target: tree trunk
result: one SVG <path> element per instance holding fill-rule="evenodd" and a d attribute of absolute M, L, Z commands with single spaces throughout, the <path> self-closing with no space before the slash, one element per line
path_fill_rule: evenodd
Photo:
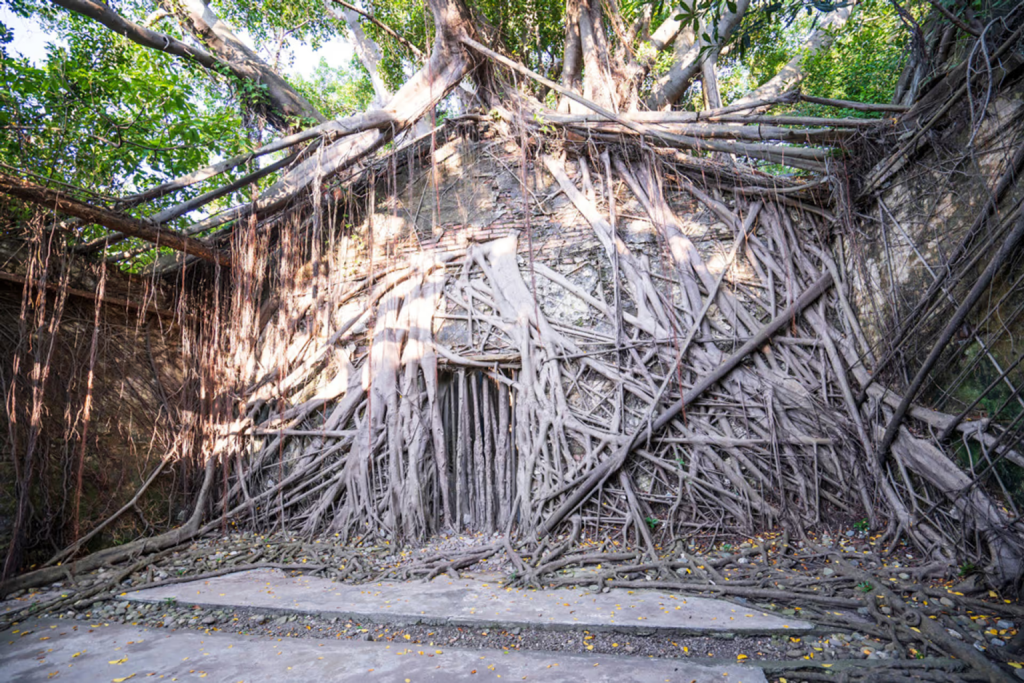
<path fill-rule="evenodd" d="M 721 18 L 717 26 L 718 40 L 701 55 L 701 40 L 690 31 L 684 29 L 677 39 L 677 57 L 669 71 L 656 82 L 646 102 L 649 109 L 665 109 L 678 102 L 702 68 L 703 60 L 716 60 L 722 48 L 740 25 L 751 0 L 739 0 L 736 4 L 736 12 L 726 12 Z M 706 32 L 713 39 L 710 28 L 702 26 L 701 31 Z M 682 52 L 678 49 L 685 46 Z"/>

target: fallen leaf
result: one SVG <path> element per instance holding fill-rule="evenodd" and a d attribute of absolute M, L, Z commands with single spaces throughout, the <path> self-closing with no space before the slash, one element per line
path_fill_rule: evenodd
<path fill-rule="evenodd" d="M 127 656 L 123 658 L 118 660 L 114 660 L 108 661 L 108 664 L 117 665 L 123 664 L 124 663 L 128 661 L 128 660 Z"/>

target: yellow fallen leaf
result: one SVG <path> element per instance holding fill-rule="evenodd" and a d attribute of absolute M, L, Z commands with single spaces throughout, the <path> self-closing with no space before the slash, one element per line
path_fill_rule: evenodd
<path fill-rule="evenodd" d="M 77 657 L 83 654 L 84 651 L 80 651 L 73 654 L 72 657 L 73 658 Z"/>
<path fill-rule="evenodd" d="M 128 658 L 124 656 L 124 658 L 117 660 L 112 660 L 107 663 L 114 665 L 119 665 L 124 663 L 127 662 Z"/>
<path fill-rule="evenodd" d="M 411 639 L 411 636 L 407 634 L 405 636 L 404 634 L 404 639 L 409 640 Z"/>
<path fill-rule="evenodd" d="M 122 683 L 134 677 L 135 675 L 134 673 L 124 677 L 112 679 L 112 683 Z"/>
<path fill-rule="evenodd" d="M 829 663 L 823 663 L 821 666 L 825 668 L 829 668 L 833 665 Z"/>

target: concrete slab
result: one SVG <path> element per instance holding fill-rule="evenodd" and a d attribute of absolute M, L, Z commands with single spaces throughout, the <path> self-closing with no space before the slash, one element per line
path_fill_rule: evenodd
<path fill-rule="evenodd" d="M 506 588 L 496 583 L 462 579 L 439 578 L 429 583 L 416 582 L 351 585 L 308 576 L 290 577 L 280 570 L 268 569 L 238 573 L 200 581 L 141 590 L 122 596 L 124 600 L 156 603 L 173 599 L 177 604 L 210 607 L 246 607 L 268 612 L 309 614 L 397 625 L 423 624 L 480 627 L 522 627 L 535 629 L 608 631 L 648 634 L 656 632 L 689 635 L 790 633 L 813 628 L 810 623 L 712 599 L 677 596 L 666 592 L 616 589 L 600 594 L 583 589 L 522 590 Z"/>
<path fill-rule="evenodd" d="M 66 595 L 71 591 L 52 589 L 53 588 L 34 592 L 14 598 L 10 598 L 0 601 L 0 616 L 32 608 L 35 605 L 41 605 L 54 598 Z"/>
<path fill-rule="evenodd" d="M 118 624 L 93 624 L 77 621 L 32 620 L 0 634 L 0 681 L 14 683 L 53 681 L 123 682 L 141 680 L 265 683 L 286 681 L 319 682 L 369 682 L 378 681 L 415 683 L 470 681 L 474 683 L 514 681 L 638 683 L 688 682 L 701 683 L 767 683 L 761 669 L 736 665 L 700 665 L 687 661 L 604 655 L 570 655 L 531 651 L 467 650 L 339 640 L 287 639 L 185 630 L 149 629 Z"/>

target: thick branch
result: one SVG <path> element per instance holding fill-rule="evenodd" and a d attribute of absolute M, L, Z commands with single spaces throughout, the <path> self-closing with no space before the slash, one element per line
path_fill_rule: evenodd
<path fill-rule="evenodd" d="M 343 0 L 332 0 L 336 3 L 350 11 L 361 15 L 405 47 L 421 61 L 426 58 L 422 51 L 413 44 L 399 34 L 393 29 L 378 20 L 371 14 Z M 350 29 L 355 22 L 350 21 L 346 11 L 345 19 L 349 25 Z"/>
<path fill-rule="evenodd" d="M 141 46 L 188 59 L 219 73 L 227 70 L 239 78 L 267 84 L 269 98 L 280 115 L 312 118 L 318 121 L 326 120 L 307 100 L 249 50 L 251 56 L 240 60 L 237 51 L 232 52 L 215 49 L 216 55 L 130 21 L 105 4 L 91 0 L 51 0 L 54 4 L 92 19 Z"/>
<path fill-rule="evenodd" d="M 327 119 L 300 93 L 289 84 L 254 51 L 236 36 L 229 26 L 219 18 L 204 0 L 181 0 L 172 4 L 167 3 L 166 8 L 174 13 L 183 27 L 228 65 L 237 77 L 265 86 L 272 112 L 276 117 L 308 119 L 322 122 Z M 275 121 L 277 128 L 288 127 L 287 120 Z"/>
<path fill-rule="evenodd" d="M 726 12 L 719 21 L 717 28 L 718 40 L 709 46 L 705 46 L 702 53 L 702 41 L 696 40 L 674 62 L 668 73 L 658 80 L 647 100 L 647 106 L 651 109 L 661 109 L 677 102 L 701 70 L 703 62 L 708 59 L 717 60 L 718 55 L 740 24 L 749 4 L 749 0 L 740 0 L 737 4 L 737 12 Z"/>
<path fill-rule="evenodd" d="M 230 266 L 230 257 L 224 253 L 210 248 L 197 240 L 185 237 L 146 221 L 140 220 L 125 214 L 86 204 L 70 198 L 56 191 L 4 174 L 0 174 L 0 192 L 82 219 L 148 242 L 196 256 L 226 266 Z"/>

